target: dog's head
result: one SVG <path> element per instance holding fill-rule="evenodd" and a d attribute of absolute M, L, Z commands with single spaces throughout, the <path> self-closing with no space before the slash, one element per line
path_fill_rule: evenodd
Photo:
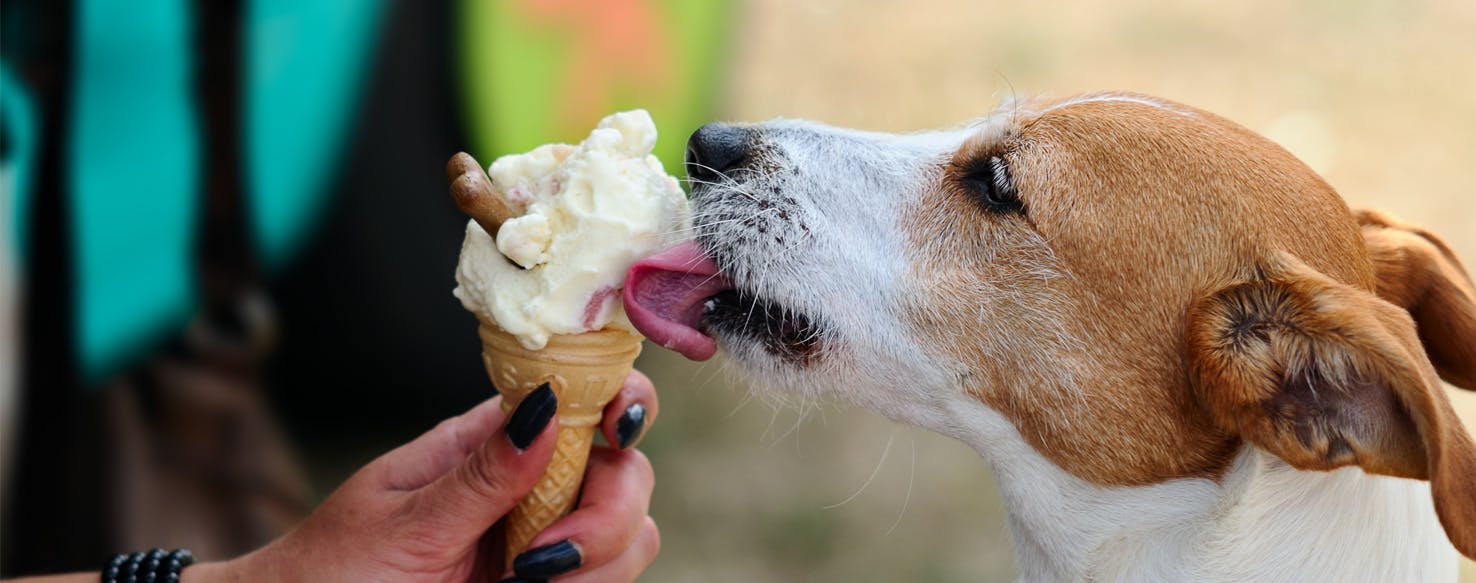
<path fill-rule="evenodd" d="M 691 139 L 687 157 L 697 242 L 636 265 L 626 285 L 630 318 L 648 337 L 699 359 L 721 346 L 754 383 L 783 391 L 832 395 L 896 418 L 948 432 L 955 402 L 981 402 L 1006 417 L 1036 451 L 1073 475 L 1100 485 L 1137 485 L 1190 476 L 1217 477 L 1245 441 L 1280 457 L 1299 469 L 1323 470 L 1354 464 L 1374 473 L 1431 480 L 1438 512 L 1453 542 L 1468 556 L 1476 553 L 1476 448 L 1444 397 L 1438 378 L 1476 389 L 1476 293 L 1455 258 L 1438 238 L 1374 213 L 1352 214 L 1332 188 L 1285 150 L 1230 121 L 1189 107 L 1141 96 L 1101 93 L 1067 100 L 1011 103 L 966 128 L 908 135 L 861 132 L 796 121 L 704 126 Z"/>

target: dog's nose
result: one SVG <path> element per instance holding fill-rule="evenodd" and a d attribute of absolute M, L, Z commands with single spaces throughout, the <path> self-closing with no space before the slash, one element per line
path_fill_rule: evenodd
<path fill-rule="evenodd" d="M 708 123 L 697 129 L 689 139 L 686 154 L 685 165 L 689 179 L 693 181 L 716 182 L 724 178 L 731 177 L 731 171 L 739 167 L 745 160 L 747 152 L 748 130 L 741 127 L 717 123 Z"/>

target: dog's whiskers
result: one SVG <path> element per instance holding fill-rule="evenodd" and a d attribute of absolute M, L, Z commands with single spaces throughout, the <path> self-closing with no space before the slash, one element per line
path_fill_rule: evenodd
<path fill-rule="evenodd" d="M 725 419 L 731 419 L 739 413 L 746 405 L 752 401 L 755 395 L 754 391 L 747 391 L 734 407 L 725 417 Z"/>
<path fill-rule="evenodd" d="M 689 175 L 686 179 L 689 185 L 696 184 L 703 184 L 712 186 L 727 187 L 732 188 L 731 192 L 739 193 L 753 201 L 757 202 L 758 198 L 748 191 L 737 188 L 737 182 L 734 177 L 718 169 L 700 163 L 690 162 L 688 164 L 694 166 L 710 171 L 719 176 L 725 182 L 714 182 L 693 178 Z"/>
<path fill-rule="evenodd" d="M 664 233 L 666 235 L 672 235 L 698 231 L 715 226 L 737 222 L 745 221 L 760 217 L 772 212 L 776 212 L 780 209 L 774 208 L 768 208 L 747 216 L 708 221 L 699 223 L 694 221 L 692 226 L 674 230 Z"/>
<path fill-rule="evenodd" d="M 909 505 L 915 479 L 916 471 L 916 441 L 915 436 L 911 442 L 911 461 L 908 484 L 903 504 L 899 511 L 897 518 L 884 534 L 884 536 L 890 535 L 897 527 L 901 522 Z"/>
<path fill-rule="evenodd" d="M 845 505 L 857 498 L 860 494 L 864 492 L 879 474 L 887 458 L 894 440 L 896 431 L 895 427 L 890 430 L 882 453 L 876 465 L 871 473 L 857 490 L 849 496 L 838 502 L 821 507 L 827 510 L 837 508 Z"/>

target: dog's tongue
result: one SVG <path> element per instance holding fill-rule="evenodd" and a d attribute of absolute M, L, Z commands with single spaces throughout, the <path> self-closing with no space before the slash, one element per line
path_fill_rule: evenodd
<path fill-rule="evenodd" d="M 663 252 L 637 261 L 628 271 L 623 292 L 625 310 L 632 324 L 648 338 L 693 360 L 706 360 L 714 354 L 716 345 L 713 339 L 699 331 L 705 299 L 732 287 L 731 282 L 719 272 L 715 263 L 693 242 L 687 242 Z"/>

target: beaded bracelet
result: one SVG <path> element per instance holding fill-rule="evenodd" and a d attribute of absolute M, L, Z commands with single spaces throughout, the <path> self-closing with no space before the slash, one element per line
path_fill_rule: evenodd
<path fill-rule="evenodd" d="M 182 569 L 194 563 L 194 557 L 188 549 L 177 549 L 169 553 L 158 547 L 148 552 L 138 552 L 119 554 L 112 557 L 103 568 L 101 574 L 101 583 L 179 583 Z"/>

